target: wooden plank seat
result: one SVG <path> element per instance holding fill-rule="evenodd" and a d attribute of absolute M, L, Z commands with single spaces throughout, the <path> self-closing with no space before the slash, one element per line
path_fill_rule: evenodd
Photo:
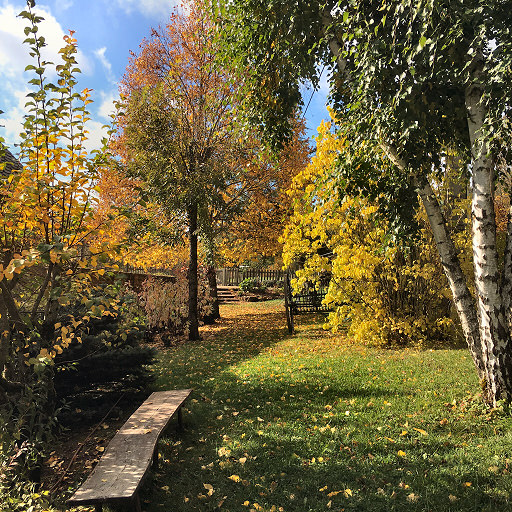
<path fill-rule="evenodd" d="M 94 504 L 97 512 L 101 512 L 103 504 L 130 504 L 135 511 L 140 512 L 141 508 L 138 492 L 152 464 L 158 462 L 158 454 L 157 443 L 163 432 L 176 415 L 181 429 L 182 427 L 182 417 L 181 408 L 186 399 L 190 396 L 192 389 L 178 390 L 155 392 L 134 412 L 110 442 L 102 457 L 92 472 L 86 480 L 67 502 L 73 505 L 89 505 Z"/>

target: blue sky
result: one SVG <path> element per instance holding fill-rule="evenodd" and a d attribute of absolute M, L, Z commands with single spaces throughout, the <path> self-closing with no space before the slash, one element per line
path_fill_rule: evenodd
<path fill-rule="evenodd" d="M 74 30 L 79 49 L 78 62 L 82 71 L 78 85 L 80 89 L 88 88 L 93 89 L 92 98 L 94 102 L 90 107 L 92 118 L 88 128 L 90 132 L 90 149 L 98 146 L 102 136 L 102 126 L 109 121 L 108 115 L 112 110 L 112 102 L 118 92 L 117 83 L 124 73 L 131 50 L 137 52 L 142 39 L 150 34 L 151 28 L 165 23 L 176 2 L 166 0 L 36 0 L 36 12 L 45 18 L 40 27 L 40 34 L 46 38 L 47 44 L 45 57 L 52 62 L 58 62 L 58 51 L 62 44 L 62 38 L 70 30 Z M 17 142 L 24 113 L 25 97 L 28 91 L 27 80 L 33 77 L 24 72 L 25 65 L 31 63 L 27 46 L 23 45 L 25 21 L 16 16 L 26 7 L 25 0 L 0 0 L 0 110 L 5 111 L 0 117 L 0 134 L 11 148 Z M 327 91 L 326 77 L 322 77 L 320 90 L 314 94 L 306 116 L 309 135 L 316 133 L 316 128 L 322 119 L 328 117 L 325 107 Z M 311 92 L 306 91 L 305 102 L 309 101 Z"/>

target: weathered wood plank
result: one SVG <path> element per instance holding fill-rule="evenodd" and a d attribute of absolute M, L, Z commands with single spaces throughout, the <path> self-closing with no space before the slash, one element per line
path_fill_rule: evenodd
<path fill-rule="evenodd" d="M 156 445 L 162 433 L 190 394 L 191 389 L 158 392 L 153 393 L 131 416 L 110 442 L 104 454 L 90 475 L 69 501 L 74 504 L 81 504 L 133 499 L 151 465 Z"/>

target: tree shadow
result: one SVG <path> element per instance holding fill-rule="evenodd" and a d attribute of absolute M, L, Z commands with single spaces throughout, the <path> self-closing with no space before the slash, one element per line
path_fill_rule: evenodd
<path fill-rule="evenodd" d="M 412 401 L 408 414 L 403 410 L 395 414 L 392 409 L 378 417 L 383 430 L 370 410 L 372 402 L 385 403 L 404 395 L 403 389 L 386 381 L 368 386 L 358 373 L 339 380 L 304 372 L 290 361 L 290 369 L 277 360 L 275 371 L 267 366 L 259 372 L 252 366 L 245 371 L 242 366 L 253 364 L 259 354 L 270 351 L 282 340 L 294 341 L 286 331 L 283 314 L 279 311 L 243 313 L 236 318 L 228 318 L 201 341 L 163 354 L 158 377 L 161 387 L 194 387 L 194 394 L 185 417 L 186 431 L 181 434 L 170 431 L 163 440 L 162 461 L 151 485 L 145 488 L 143 508 L 149 512 L 168 510 L 182 511 L 203 510 L 255 511 L 271 512 L 345 510 L 372 511 L 488 511 L 511 510 L 512 485 L 503 464 L 484 473 L 472 450 L 466 450 L 460 440 L 453 440 L 451 429 L 459 428 L 428 417 L 424 426 L 430 430 L 429 436 L 414 428 L 391 434 L 385 418 L 396 424 L 407 424 L 409 416 L 423 414 Z M 354 414 L 349 403 L 367 404 L 369 412 L 361 408 Z M 485 437 L 485 424 L 476 434 Z M 347 408 L 331 413 L 333 406 Z"/>

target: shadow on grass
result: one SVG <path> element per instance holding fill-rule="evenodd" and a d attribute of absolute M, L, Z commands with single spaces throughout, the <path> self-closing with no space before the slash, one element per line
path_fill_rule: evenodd
<path fill-rule="evenodd" d="M 282 340 L 287 334 L 284 315 L 284 308 L 281 312 L 281 303 L 273 305 L 273 310 L 262 314 L 244 313 L 236 314 L 236 306 L 231 306 L 230 313 L 238 316 L 223 318 L 221 323 L 202 328 L 201 333 L 203 340 L 182 345 L 176 350 L 172 349 L 162 352 L 160 365 L 157 369 L 157 386 L 192 387 L 199 390 L 204 386 L 209 387 L 209 380 L 220 373 L 226 368 L 247 359 L 253 358 Z"/>
<path fill-rule="evenodd" d="M 399 360 L 386 362 L 397 365 L 384 380 L 370 381 L 360 360 L 313 354 L 295 354 L 292 349 L 286 356 L 276 357 L 273 349 L 282 342 L 293 345 L 294 337 L 287 336 L 281 311 L 248 311 L 242 308 L 239 315 L 228 319 L 212 330 L 203 342 L 185 345 L 165 352 L 157 369 L 159 386 L 168 388 L 191 387 L 196 391 L 185 415 L 186 431 L 182 434 L 169 432 L 162 442 L 162 460 L 157 472 L 143 494 L 143 509 L 147 511 L 257 511 L 261 512 L 320 511 L 501 511 L 512 510 L 509 498 L 512 488 L 508 471 L 508 453 L 512 453 L 512 439 L 506 430 L 511 426 L 509 420 L 495 422 L 463 415 L 459 410 L 447 409 L 442 397 L 431 400 L 441 385 L 434 379 L 419 382 L 425 388 L 423 394 L 406 382 L 388 382 L 405 368 L 420 363 Z M 426 365 L 417 369 L 418 375 L 432 370 Z M 300 333 L 301 340 L 308 335 L 305 328 Z M 389 370 L 384 364 L 379 371 L 383 374 Z M 315 331 L 311 343 L 320 335 Z M 463 395 L 463 387 L 454 391 Z"/>

